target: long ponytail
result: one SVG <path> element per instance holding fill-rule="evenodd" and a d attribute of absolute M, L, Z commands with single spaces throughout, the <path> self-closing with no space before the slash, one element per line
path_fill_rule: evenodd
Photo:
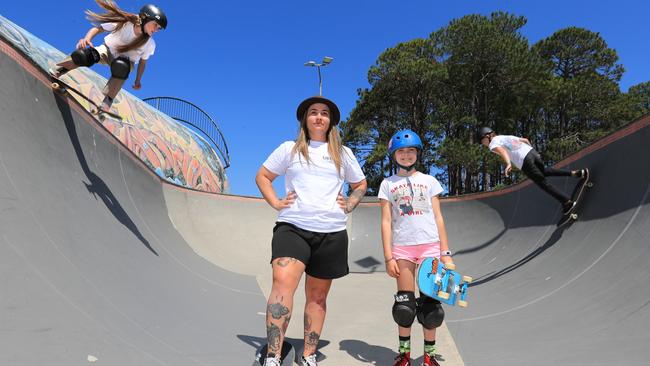
<path fill-rule="evenodd" d="M 115 31 L 122 29 L 128 22 L 137 25 L 141 25 L 142 21 L 138 14 L 127 12 L 119 8 L 115 2 L 111 0 L 96 0 L 97 4 L 107 12 L 101 13 L 97 13 L 90 10 L 86 10 L 87 17 L 94 25 L 99 27 L 101 23 L 116 23 L 117 25 Z M 149 40 L 150 36 L 144 32 L 129 43 L 118 47 L 117 50 L 120 53 L 124 53 L 142 46 Z"/>

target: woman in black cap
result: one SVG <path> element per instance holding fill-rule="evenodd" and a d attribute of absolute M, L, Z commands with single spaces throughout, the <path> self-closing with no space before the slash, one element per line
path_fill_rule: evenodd
<path fill-rule="evenodd" d="M 58 63 L 50 73 L 54 78 L 59 78 L 64 74 L 80 66 L 90 67 L 96 63 L 110 64 L 111 76 L 103 91 L 104 99 L 100 108 L 105 111 L 109 110 L 116 96 L 136 63 L 138 63 L 136 78 L 132 87 L 137 90 L 141 88 L 141 80 L 148 59 L 155 52 L 156 44 L 152 37 L 154 33 L 167 27 L 167 18 L 163 11 L 154 5 L 148 4 L 143 6 L 137 14 L 127 12 L 119 8 L 112 0 L 96 0 L 97 4 L 107 12 L 100 14 L 87 10 L 88 19 L 95 24 L 76 45 L 76 49 L 70 56 Z M 110 32 L 104 39 L 104 44 L 94 47 L 91 41 L 95 36 L 104 32 Z"/>
<path fill-rule="evenodd" d="M 306 276 L 305 284 L 306 302 L 304 313 L 305 345 L 301 361 L 303 366 L 316 366 L 316 352 L 326 313 L 326 299 L 333 279 L 345 276 L 349 271 L 347 260 L 348 240 L 346 228 L 347 214 L 354 210 L 366 192 L 367 182 L 358 162 L 349 148 L 342 146 L 337 125 L 340 119 L 339 109 L 332 101 L 320 96 L 305 99 L 297 108 L 297 118 L 300 123 L 300 130 L 296 140 L 284 142 L 269 156 L 257 173 L 256 182 L 264 198 L 270 206 L 279 211 L 277 222 L 273 232 L 271 261 L 273 273 L 273 284 L 267 304 L 266 326 L 268 342 L 268 353 L 265 365 L 280 365 L 280 353 L 285 332 L 292 314 L 294 293 L 304 272 Z M 273 180 L 280 175 L 285 175 L 285 198 L 279 199 L 272 185 Z M 348 199 L 343 196 L 342 191 L 345 181 L 351 186 Z"/>

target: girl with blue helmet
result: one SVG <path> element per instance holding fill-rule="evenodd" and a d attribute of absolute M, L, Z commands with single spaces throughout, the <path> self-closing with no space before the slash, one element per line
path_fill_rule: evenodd
<path fill-rule="evenodd" d="M 392 136 L 389 142 L 388 147 L 388 152 L 391 159 L 401 168 L 407 171 L 411 171 L 415 166 L 417 160 L 410 166 L 402 166 L 393 156 L 394 152 L 400 149 L 410 147 L 418 149 L 418 158 L 420 153 L 422 149 L 422 143 L 420 137 L 414 132 L 407 129 L 399 131 Z"/>
<path fill-rule="evenodd" d="M 410 342 L 411 326 L 416 317 L 423 327 L 424 339 L 424 366 L 440 366 L 435 359 L 435 346 L 436 328 L 441 325 L 444 315 L 440 302 L 426 296 L 415 298 L 415 281 L 416 267 L 427 257 L 441 258 L 442 263 L 453 263 L 449 249 L 444 221 L 440 207 L 439 195 L 444 189 L 435 177 L 417 171 L 415 167 L 421 155 L 423 145 L 419 136 L 411 130 L 401 130 L 394 134 L 388 143 L 388 152 L 391 159 L 399 168 L 398 172 L 382 181 L 378 195 L 381 206 L 381 230 L 387 274 L 397 279 L 397 291 L 392 311 L 393 318 L 398 325 L 399 343 L 399 353 L 395 360 L 394 366 L 410 366 Z"/>

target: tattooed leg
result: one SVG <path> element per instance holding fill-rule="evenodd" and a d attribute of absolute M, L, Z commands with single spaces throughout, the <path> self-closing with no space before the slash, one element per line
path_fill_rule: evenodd
<path fill-rule="evenodd" d="M 281 295 L 279 295 L 273 301 L 270 297 L 267 307 L 267 319 L 266 324 L 268 344 L 268 353 L 280 354 L 282 346 L 283 339 L 291 317 L 291 304 L 286 304 Z"/>
<path fill-rule="evenodd" d="M 267 303 L 266 320 L 266 326 L 269 354 L 280 355 L 285 333 L 290 321 L 293 304 L 293 297 L 297 286 L 304 269 L 304 265 L 300 262 L 292 258 L 278 258 L 272 262 L 273 270 L 273 286 Z"/>
<path fill-rule="evenodd" d="M 281 267 L 283 268 L 288 266 L 297 262 L 297 259 L 293 258 L 284 257 L 282 258 L 277 258 L 272 265 Z"/>
<path fill-rule="evenodd" d="M 268 353 L 277 355 L 281 354 L 281 347 L 283 339 L 283 334 L 279 327 L 271 323 L 267 323 L 267 328 L 268 352 Z"/>
<path fill-rule="evenodd" d="M 332 280 L 325 280 L 307 276 L 305 287 L 306 299 L 304 321 L 304 348 L 303 355 L 306 356 L 316 353 L 324 322 L 326 313 L 326 300 L 331 284 Z"/>
<path fill-rule="evenodd" d="M 317 348 L 320 337 L 320 333 L 313 329 L 313 323 L 310 315 L 305 312 L 304 319 L 304 345 L 305 343 L 303 355 L 306 356 L 316 353 Z"/>

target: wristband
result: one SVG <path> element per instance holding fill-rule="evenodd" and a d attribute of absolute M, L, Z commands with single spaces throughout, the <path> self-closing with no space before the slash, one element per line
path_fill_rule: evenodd
<path fill-rule="evenodd" d="M 452 252 L 448 250 L 447 251 L 443 251 L 441 252 L 441 256 L 452 256 Z"/>
<path fill-rule="evenodd" d="M 385 260 L 385 263 L 387 263 L 391 261 L 392 260 L 396 260 L 396 258 L 395 257 L 391 257 L 391 258 Z"/>

